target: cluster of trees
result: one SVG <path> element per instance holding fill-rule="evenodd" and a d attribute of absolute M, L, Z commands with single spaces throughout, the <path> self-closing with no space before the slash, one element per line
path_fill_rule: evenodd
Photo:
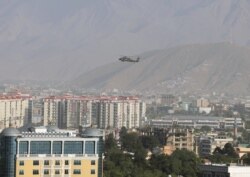
<path fill-rule="evenodd" d="M 170 174 L 173 176 L 180 176 L 178 175 L 185 177 L 194 177 L 198 176 L 198 166 L 200 163 L 200 161 L 194 153 L 190 151 L 184 150 L 176 150 L 169 156 L 163 154 L 159 155 L 153 155 L 150 160 L 150 164 L 152 168 L 157 169 L 161 171 L 165 174 Z"/>
<path fill-rule="evenodd" d="M 248 165 L 250 165 L 250 154 L 249 153 L 244 155 L 241 157 L 241 162 L 243 162 L 243 164 Z"/>
<path fill-rule="evenodd" d="M 117 147 L 117 143 L 112 134 L 108 136 L 105 142 L 105 146 L 106 152 L 105 151 L 104 170 L 104 176 L 107 177 L 168 177 L 170 174 L 173 177 L 180 175 L 184 177 L 196 177 L 198 173 L 197 167 L 200 161 L 193 152 L 185 150 L 177 150 L 170 156 L 162 154 L 153 154 L 149 160 L 146 159 L 148 150 L 151 150 L 160 144 L 157 138 L 153 136 L 140 136 L 136 133 L 128 133 L 124 127 L 120 133 L 120 141 L 121 147 Z"/>
<path fill-rule="evenodd" d="M 213 163 L 237 163 L 239 159 L 239 157 L 231 143 L 226 143 L 224 147 L 222 149 L 218 147 L 214 149 L 213 155 L 209 156 L 208 159 Z"/>

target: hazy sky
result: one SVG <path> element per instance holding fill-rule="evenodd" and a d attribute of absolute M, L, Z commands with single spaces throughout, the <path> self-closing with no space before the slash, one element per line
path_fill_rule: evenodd
<path fill-rule="evenodd" d="M 76 0 L 72 1 L 66 0 L 26 0 L 24 1 L 16 0 L 10 1 L 0 1 L 0 50 L 1 54 L 0 61 L 0 79 L 31 79 L 38 78 L 46 80 L 63 79 L 70 79 L 95 67 L 112 62 L 116 62 L 120 55 L 139 55 L 144 52 L 174 46 L 195 43 L 206 43 L 226 41 L 231 41 L 243 45 L 249 44 L 250 35 L 249 31 L 250 27 L 249 0 L 156 0 Z M 9 72 L 9 68 L 12 68 L 12 72 L 7 75 L 4 73 Z"/>

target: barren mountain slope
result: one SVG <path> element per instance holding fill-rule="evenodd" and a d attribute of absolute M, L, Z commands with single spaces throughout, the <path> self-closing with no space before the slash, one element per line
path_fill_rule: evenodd
<path fill-rule="evenodd" d="M 238 44 L 245 45 L 249 45 L 250 33 L 250 0 L 190 0 L 186 1 L 180 0 L 101 0 L 76 0 L 72 1 L 64 0 L 26 0 L 24 1 L 16 0 L 0 2 L 0 80 L 10 79 L 11 80 L 67 80 L 75 77 L 98 66 L 114 61 L 121 55 L 134 55 L 152 50 L 165 48 L 187 44 L 202 43 L 209 43 L 229 41 Z M 152 77 L 156 74 L 148 71 L 148 75 Z M 142 82 L 142 77 L 138 81 Z"/>
<path fill-rule="evenodd" d="M 96 69 L 79 77 L 72 84 L 86 88 L 117 88 L 123 90 L 127 89 L 150 90 L 168 90 L 174 92 L 210 92 L 217 91 L 215 92 L 236 93 L 245 94 L 250 91 L 250 58 L 249 60 L 250 50 L 248 47 L 243 47 L 227 43 L 219 43 L 215 44 L 189 45 L 146 53 L 141 55 L 142 59 L 140 63 L 127 63 L 118 61 L 113 63 Z"/>

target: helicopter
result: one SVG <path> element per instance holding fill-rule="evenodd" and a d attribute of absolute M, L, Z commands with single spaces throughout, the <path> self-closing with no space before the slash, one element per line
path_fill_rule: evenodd
<path fill-rule="evenodd" d="M 140 58 L 141 57 L 137 57 L 136 59 L 131 58 L 133 57 L 124 56 L 122 57 L 120 57 L 119 60 L 123 62 L 139 62 Z"/>

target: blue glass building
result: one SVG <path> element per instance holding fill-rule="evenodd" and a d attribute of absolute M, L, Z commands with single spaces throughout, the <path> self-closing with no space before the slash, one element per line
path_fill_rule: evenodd
<path fill-rule="evenodd" d="M 1 134 L 0 143 L 1 141 L 0 164 L 0 177 L 12 177 L 37 176 L 64 176 L 71 177 L 82 175 L 92 177 L 102 177 L 103 161 L 103 136 L 102 131 L 94 129 L 88 129 L 80 136 L 71 136 L 67 133 L 58 131 L 59 132 L 34 133 L 36 132 L 23 132 L 21 135 L 15 128 L 9 128 L 4 130 Z"/>
<path fill-rule="evenodd" d="M 17 146 L 16 139 L 20 136 L 20 132 L 17 129 L 13 128 L 8 128 L 3 130 L 0 136 L 0 176 L 3 177 L 15 177 L 15 159 L 17 150 Z"/>

